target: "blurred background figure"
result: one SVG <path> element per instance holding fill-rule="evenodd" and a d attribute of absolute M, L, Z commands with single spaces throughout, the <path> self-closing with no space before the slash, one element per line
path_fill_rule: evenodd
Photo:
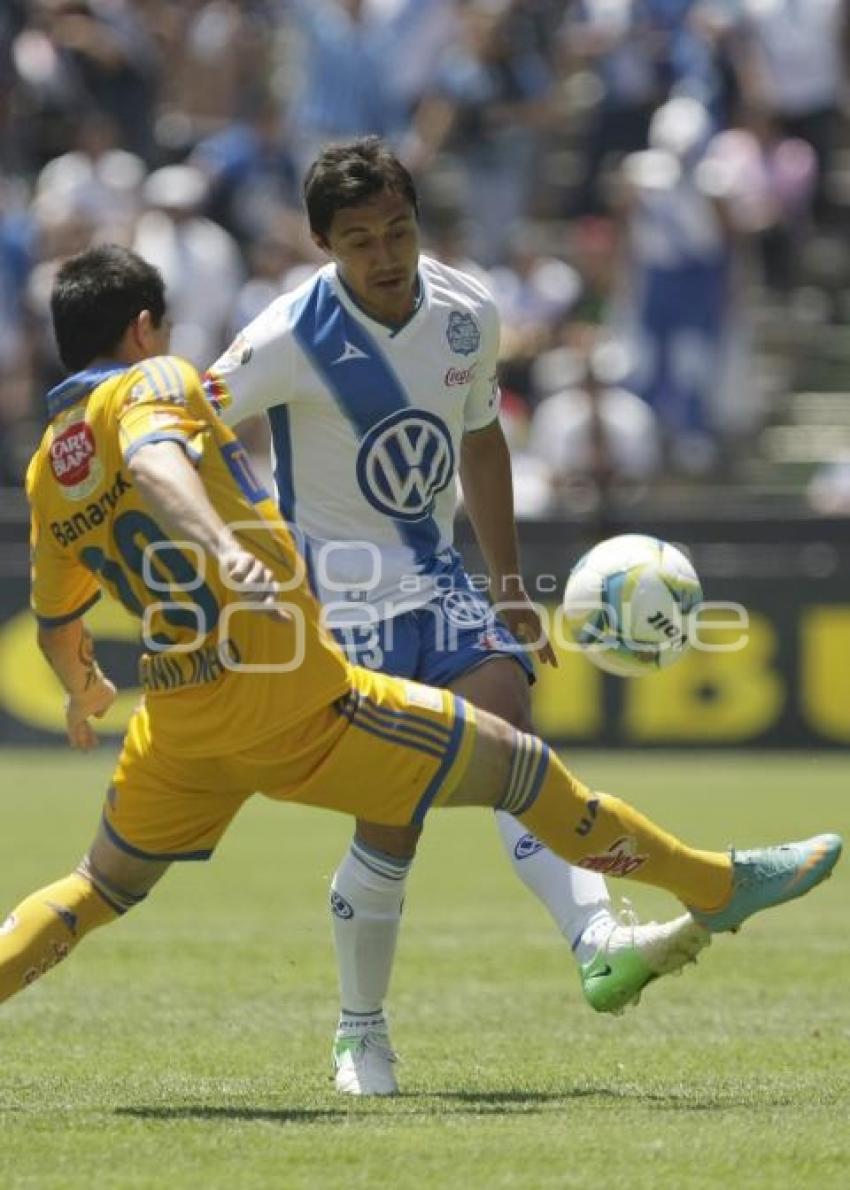
<path fill-rule="evenodd" d="M 665 434 L 670 461 L 677 470 L 694 475 L 708 474 L 719 462 L 720 435 L 731 427 L 744 428 L 748 412 L 739 407 L 748 400 L 739 363 L 743 345 L 738 285 L 734 270 L 732 213 L 725 192 L 707 187 L 704 165 L 712 137 L 712 120 L 706 108 L 695 99 L 682 97 L 670 100 L 656 112 L 649 127 L 650 149 L 627 157 L 623 163 L 621 200 L 627 240 L 623 293 L 617 319 L 630 360 L 629 387 L 653 408 Z"/>
<path fill-rule="evenodd" d="M 410 168 L 425 172 L 443 150 L 460 178 L 460 196 L 470 232 L 472 253 L 486 267 L 504 261 L 506 233 L 525 215 L 532 197 L 541 144 L 540 133 L 551 121 L 554 80 L 550 66 L 537 46 L 514 33 L 520 7 L 505 0 L 458 0 L 459 36 L 445 52 L 435 76 L 416 113 L 412 138 L 407 139 Z"/>
<path fill-rule="evenodd" d="M 622 385 L 627 371 L 625 354 L 619 345 L 590 337 L 581 350 L 560 349 L 549 361 L 548 383 L 560 386 L 543 399 L 535 411 L 528 441 L 529 453 L 548 467 L 552 486 L 552 511 L 600 517 L 613 500 L 625 504 L 636 498 L 660 472 L 662 463 L 660 423 L 647 403 Z"/>
<path fill-rule="evenodd" d="M 170 317 L 173 325 L 172 350 L 201 368 L 217 357 L 227 341 L 232 313 L 242 283 L 242 263 L 237 243 L 226 230 L 201 213 L 208 194 L 208 183 L 201 171 L 189 165 L 174 165 L 161 168 L 150 175 L 143 188 L 146 210 L 137 223 L 132 247 L 160 270 L 165 280 Z"/>
<path fill-rule="evenodd" d="M 815 204 L 819 217 L 827 216 L 831 209 L 827 180 L 833 160 L 841 108 L 845 93 L 848 46 L 848 6 L 840 0 L 739 0 L 739 16 L 732 56 L 740 91 L 750 107 L 766 112 L 783 136 L 801 138 L 813 147 L 817 164 Z"/>

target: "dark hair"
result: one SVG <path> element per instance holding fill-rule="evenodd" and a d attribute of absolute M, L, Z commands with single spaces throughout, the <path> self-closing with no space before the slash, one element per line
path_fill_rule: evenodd
<path fill-rule="evenodd" d="M 67 260 L 58 271 L 51 295 L 51 312 L 55 336 L 61 361 L 71 371 L 79 370 L 100 357 L 108 357 L 118 344 L 129 324 L 144 310 L 150 310 L 154 326 L 159 326 L 165 313 L 165 284 L 158 270 L 135 253 L 116 244 L 104 244 L 87 250 Z"/>
<path fill-rule="evenodd" d="M 337 210 L 362 204 L 386 189 L 399 193 L 410 202 L 414 212 L 418 217 L 418 200 L 414 183 L 408 170 L 379 137 L 369 136 L 349 142 L 326 147 L 309 168 L 304 183 L 304 195 L 310 227 L 313 233 L 325 239 Z"/>

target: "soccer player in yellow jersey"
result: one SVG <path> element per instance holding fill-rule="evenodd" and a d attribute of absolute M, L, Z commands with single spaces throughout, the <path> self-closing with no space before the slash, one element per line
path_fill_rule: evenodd
<path fill-rule="evenodd" d="M 87 251 L 62 265 L 52 295 L 52 314 L 61 357 L 72 375 L 48 395 L 50 424 L 27 474 L 33 533 L 33 604 L 41 647 L 67 691 L 66 716 L 70 745 L 87 750 L 97 742 L 91 720 L 105 713 L 116 691 L 98 667 L 82 617 L 104 588 L 143 622 L 142 703 L 132 717 L 91 848 L 73 872 L 21 901 L 0 928 L 0 1000 L 16 993 L 61 960 L 91 929 L 114 920 L 141 901 L 173 861 L 207 858 L 243 802 L 258 790 L 275 799 L 326 807 L 390 826 L 420 822 L 432 805 L 483 805 L 507 809 L 558 854 L 580 866 L 618 872 L 672 891 L 710 932 L 733 930 L 750 914 L 806 892 L 828 875 L 840 855 L 841 839 L 825 834 L 801 843 L 728 855 L 692 849 L 613 796 L 591 791 L 569 773 L 545 744 L 445 691 L 353 667 L 319 627 L 319 609 L 307 586 L 296 543 L 252 473 L 239 441 L 208 406 L 194 368 L 167 354 L 169 339 L 162 280 L 156 270 L 124 248 L 105 246 Z"/>

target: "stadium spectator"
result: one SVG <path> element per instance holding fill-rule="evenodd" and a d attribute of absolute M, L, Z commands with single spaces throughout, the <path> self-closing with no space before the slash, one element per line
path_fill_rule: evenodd
<path fill-rule="evenodd" d="M 505 233 L 527 213 L 532 196 L 542 128 L 550 124 L 553 116 L 554 79 L 546 59 L 533 45 L 515 44 L 510 37 L 510 7 L 500 0 L 458 0 L 463 34 L 445 54 L 430 91 L 422 100 L 414 121 L 415 149 L 407 155 L 412 169 L 424 172 L 444 149 L 463 179 L 462 201 L 469 224 L 473 254 L 486 268 L 504 260 Z"/>
<path fill-rule="evenodd" d="M 33 220 L 22 206 L 21 200 L 10 181 L 0 180 L 0 484 L 20 484 L 34 440 L 32 425 L 34 417 L 33 354 L 32 324 L 28 316 L 25 295 L 36 252 L 36 228 Z"/>
<path fill-rule="evenodd" d="M 740 89 L 749 107 L 768 111 L 785 137 L 800 137 L 812 146 L 817 157 L 816 213 L 820 219 L 829 213 L 827 182 L 835 145 L 836 129 L 846 84 L 848 49 L 847 5 L 840 0 L 739 0 L 739 20 L 732 48 L 732 60 L 736 68 Z"/>
<path fill-rule="evenodd" d="M 73 149 L 49 161 L 39 173 L 35 189 L 35 203 L 63 203 L 69 212 L 78 214 L 97 225 L 101 237 L 127 243 L 141 207 L 141 187 L 147 173 L 141 157 L 120 148 L 120 132 L 114 120 L 103 112 L 94 111 L 84 115 L 79 124 Z"/>
<path fill-rule="evenodd" d="M 188 164 L 162 167 L 150 175 L 144 186 L 144 197 L 148 208 L 136 225 L 133 246 L 140 255 L 157 266 L 165 278 L 173 327 L 173 339 L 175 352 L 191 361 L 200 363 L 216 356 L 226 340 L 233 310 L 243 277 L 243 268 L 237 243 L 229 233 L 201 213 L 207 197 L 207 181 L 199 170 Z"/>
<path fill-rule="evenodd" d="M 810 144 L 801 138 L 783 136 L 774 118 L 764 111 L 752 110 L 744 113 L 743 126 L 723 131 L 714 137 L 707 152 L 703 176 L 705 184 L 716 194 L 725 196 L 737 229 L 754 237 L 759 245 L 762 276 L 766 284 L 777 291 L 787 292 L 796 279 L 799 248 L 809 227 L 817 170 L 816 155 Z"/>
<path fill-rule="evenodd" d="M 267 234 L 283 212 L 299 207 L 295 164 L 285 138 L 282 113 L 278 101 L 270 96 L 260 96 L 252 111 L 203 139 L 195 146 L 189 161 L 206 175 L 209 185 L 206 214 L 220 224 L 242 243 L 250 243 Z"/>
<path fill-rule="evenodd" d="M 564 349 L 552 353 L 547 370 L 551 382 L 557 377 L 563 387 L 544 398 L 533 415 L 528 446 L 530 454 L 547 464 L 553 487 L 553 511 L 604 510 L 613 488 L 620 494 L 639 492 L 659 473 L 662 461 L 661 440 L 657 419 L 647 403 L 621 385 L 626 373 L 623 349 L 611 342 L 573 353 Z"/>
<path fill-rule="evenodd" d="M 129 0 L 33 0 L 32 9 L 37 23 L 27 37 L 40 36 L 40 41 L 28 47 L 27 60 L 33 80 L 48 88 L 57 87 L 69 97 L 79 114 L 93 108 L 111 114 L 121 129 L 122 145 L 150 161 L 153 155 L 153 112 L 156 94 L 159 59 L 155 40 L 141 13 Z"/>
<path fill-rule="evenodd" d="M 627 387 L 648 403 L 656 413 L 668 443 L 671 463 L 680 472 L 697 476 L 711 471 L 719 461 L 719 435 L 725 430 L 742 429 L 751 411 L 747 391 L 738 372 L 743 344 L 742 313 L 737 304 L 732 247 L 732 217 L 725 194 L 712 192 L 701 169 L 711 140 L 712 126 L 708 111 L 694 99 L 673 98 L 655 113 L 650 128 L 650 150 L 627 157 L 622 166 L 622 200 L 627 236 L 627 272 L 622 281 L 626 292 L 614 319 L 629 354 L 631 369 Z"/>
<path fill-rule="evenodd" d="M 408 122 L 407 101 L 400 95 L 392 65 L 395 55 L 394 25 L 385 13 L 370 11 L 363 0 L 290 0 L 289 9 L 298 38 L 297 50 L 291 61 L 298 77 L 291 99 L 291 120 L 300 174 L 314 157 L 323 143 L 372 132 L 394 140 L 404 135 Z"/>

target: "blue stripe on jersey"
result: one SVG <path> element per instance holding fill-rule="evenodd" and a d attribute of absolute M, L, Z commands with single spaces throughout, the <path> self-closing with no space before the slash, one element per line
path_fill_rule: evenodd
<path fill-rule="evenodd" d="M 111 376 L 128 370 L 127 365 L 110 365 L 86 369 L 74 374 L 50 390 L 46 397 L 48 415 L 51 420 L 66 409 L 72 406 L 81 400 L 106 379 Z"/>
<path fill-rule="evenodd" d="M 284 518 L 289 524 L 295 521 L 295 495 L 292 465 L 292 448 L 290 428 L 289 410 L 284 404 L 271 407 L 267 412 L 274 451 L 275 462 L 274 473 L 279 507 Z"/>
<path fill-rule="evenodd" d="M 359 442 L 379 423 L 411 406 L 406 392 L 379 347 L 366 330 L 342 305 L 327 278 L 319 277 L 295 313 L 293 332 L 299 344 L 325 382 L 340 410 L 355 430 Z M 407 520 L 391 517 L 404 543 L 413 550 L 417 560 L 425 561 L 436 552 L 440 538 L 439 527 L 432 516 L 426 515 L 418 520 Z"/>
<path fill-rule="evenodd" d="M 254 473 L 247 452 L 240 441 L 224 443 L 220 448 L 221 454 L 233 478 L 242 492 L 251 504 L 256 504 L 268 498 L 268 494 L 263 486 Z"/>

